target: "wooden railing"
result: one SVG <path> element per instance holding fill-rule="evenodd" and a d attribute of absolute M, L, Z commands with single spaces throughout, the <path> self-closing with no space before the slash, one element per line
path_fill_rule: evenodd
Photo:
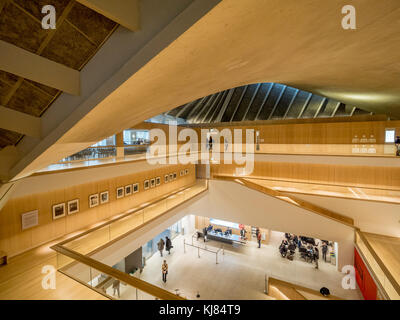
<path fill-rule="evenodd" d="M 208 190 L 208 181 L 205 179 L 205 188 L 199 192 L 189 196 L 189 197 L 165 210 L 156 216 L 142 223 L 136 227 L 122 234 L 111 240 L 96 246 L 95 250 L 90 250 L 90 252 L 83 254 L 66 246 L 82 237 L 83 242 L 88 239 L 84 238 L 91 233 L 98 231 L 102 231 L 101 229 L 132 215 L 145 208 L 153 206 L 162 201 L 166 201 L 169 197 L 190 189 L 197 184 L 185 187 L 136 209 L 104 223 L 87 231 L 81 233 L 75 236 L 65 240 L 51 247 L 55 251 L 67 261 L 64 265 L 59 263 L 58 270 L 66 275 L 111 299 L 109 296 L 104 294 L 95 286 L 91 286 L 86 282 L 67 272 L 68 269 L 80 264 L 84 266 L 102 273 L 138 290 L 140 290 L 158 299 L 175 300 L 183 300 L 183 298 L 168 291 L 158 287 L 113 268 L 106 265 L 89 256 L 120 240 L 153 222 L 184 203 L 204 192 Z"/>
<path fill-rule="evenodd" d="M 355 243 L 358 250 L 374 279 L 378 283 L 378 287 L 383 291 L 387 298 L 392 299 L 400 299 L 400 285 L 393 276 L 384 263 L 375 251 L 369 242 L 367 238 L 359 228 L 356 228 L 355 237 Z M 382 272 L 385 280 L 389 282 L 381 281 L 382 276 L 381 278 L 378 274 L 378 270 Z"/>
<path fill-rule="evenodd" d="M 342 298 L 332 295 L 327 296 L 323 296 L 320 292 L 312 289 L 288 282 L 276 279 L 276 278 L 269 277 L 266 284 L 268 287 L 267 289 L 268 295 L 278 300 L 315 300 L 313 299 L 307 299 L 301 292 L 309 293 L 317 299 L 336 300 L 343 300 Z"/>
<path fill-rule="evenodd" d="M 140 279 L 131 276 L 121 271 L 104 264 L 87 256 L 78 253 L 72 250 L 66 248 L 60 245 L 55 245 L 50 248 L 60 254 L 66 256 L 95 270 L 105 274 L 115 279 L 117 279 L 122 283 L 129 285 L 146 293 L 159 299 L 166 300 L 185 300 L 185 299 L 162 288 L 158 287 Z M 95 288 L 88 285 L 89 288 L 95 289 Z"/>

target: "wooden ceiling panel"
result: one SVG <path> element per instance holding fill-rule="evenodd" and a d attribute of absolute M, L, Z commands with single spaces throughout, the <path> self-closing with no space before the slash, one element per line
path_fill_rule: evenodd
<path fill-rule="evenodd" d="M 84 6 L 77 2 L 76 2 L 68 15 L 67 20 L 75 26 L 80 30 L 98 46 L 104 41 L 113 29 L 117 24 L 113 21 Z"/>
<path fill-rule="evenodd" d="M 13 96 L 9 102 L 6 107 L 38 117 L 39 117 L 52 101 L 54 97 L 50 95 L 45 93 L 40 89 L 24 80 Z"/>
<path fill-rule="evenodd" d="M 29 13 L 40 21 L 41 21 L 44 15 L 44 14 L 41 13 L 42 7 L 46 5 L 52 5 L 55 7 L 56 11 L 57 19 L 62 15 L 62 13 L 70 1 L 74 1 L 72 0 L 13 0 L 17 5 L 21 7 Z"/>
<path fill-rule="evenodd" d="M 21 139 L 22 135 L 8 130 L 2 129 L 0 127 L 0 150 L 5 147 L 9 145 L 14 145 Z"/>
<path fill-rule="evenodd" d="M 8 2 L 2 10 L 0 18 L 0 39 L 7 42 L 34 53 L 36 52 L 47 35 L 46 30 L 42 29 L 41 24 L 15 6 L 12 2 Z"/>
<path fill-rule="evenodd" d="M 59 27 L 57 28 L 57 32 L 44 51 L 42 56 L 79 71 L 89 58 L 93 55 L 97 48 L 97 47 L 88 40 L 82 33 L 78 31 L 69 23 L 64 23 Z"/>

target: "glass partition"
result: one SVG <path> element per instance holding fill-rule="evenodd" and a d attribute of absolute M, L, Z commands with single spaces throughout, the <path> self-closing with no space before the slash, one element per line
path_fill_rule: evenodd
<path fill-rule="evenodd" d="M 70 263 L 60 268 L 59 264 L 59 271 L 78 282 L 113 300 L 153 300 L 157 299 L 156 297 L 135 287 L 135 286 L 105 272 L 100 271 L 93 267 L 68 257 L 60 253 L 57 253 L 57 261 L 70 261 Z M 136 273 L 129 275 L 129 277 L 136 278 Z M 142 283 L 146 283 L 143 280 Z M 170 298 L 173 298 L 172 294 Z"/>

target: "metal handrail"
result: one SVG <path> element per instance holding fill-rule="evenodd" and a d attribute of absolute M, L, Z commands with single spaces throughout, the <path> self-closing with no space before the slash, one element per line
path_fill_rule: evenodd
<path fill-rule="evenodd" d="M 186 243 L 186 239 L 185 238 L 183 239 L 184 243 L 184 253 L 186 253 L 186 248 L 185 246 L 187 245 L 198 249 L 198 256 L 200 259 L 200 250 L 202 250 L 216 254 L 216 264 L 218 264 L 218 254 L 222 249 L 222 253 L 223 255 L 225 254 L 224 245 L 221 245 L 221 247 L 217 249 L 219 250 L 213 251 L 214 250 L 209 250 L 205 244 L 205 248 L 200 247 L 193 244 L 193 240 L 194 234 L 191 239 L 192 239 L 192 244 L 188 243 Z"/>

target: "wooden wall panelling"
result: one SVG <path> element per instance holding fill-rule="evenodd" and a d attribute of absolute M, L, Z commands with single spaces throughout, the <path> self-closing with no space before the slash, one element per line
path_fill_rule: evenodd
<path fill-rule="evenodd" d="M 12 256 L 62 236 L 91 226 L 98 222 L 124 212 L 137 206 L 180 188 L 195 183 L 195 165 L 167 165 L 167 166 L 153 170 L 127 175 L 106 180 L 96 181 L 46 193 L 40 194 L 34 194 L 17 199 L 10 200 L 0 212 L 0 249 Z M 39 209 L 39 225 L 25 231 L 21 231 L 21 213 Z M 109 203 L 89 208 L 89 195 L 98 193 L 109 190 Z M 139 182 L 139 192 L 117 200 L 116 195 L 116 188 Z M 55 221 L 52 217 L 52 205 L 60 203 L 66 203 L 66 216 Z M 143 180 L 153 178 L 161 176 L 161 185 L 145 191 L 143 185 Z M 80 212 L 71 215 L 67 214 L 67 201 L 79 199 Z M 164 184 L 164 174 L 177 172 L 177 180 Z M 91 240 L 95 246 L 97 242 L 105 241 L 104 232 L 95 236 Z M 180 177 L 179 171 L 186 168 L 190 169 L 188 175 Z M 128 222 L 135 226 L 134 219 Z M 79 249 L 79 242 L 75 244 Z"/>
<path fill-rule="evenodd" d="M 262 177 L 269 179 L 315 183 L 348 186 L 363 187 L 400 190 L 400 168 L 394 167 L 349 166 L 345 165 L 309 164 L 301 163 L 265 162 L 257 161 L 255 164 L 253 173 L 249 176 L 258 177 Z M 241 167 L 234 164 L 221 164 L 219 165 L 211 165 L 211 175 L 234 175 L 236 167 Z"/>
<path fill-rule="evenodd" d="M 227 128 L 232 130 L 235 128 L 243 130 L 243 140 L 245 137 L 245 129 L 252 129 L 260 131 L 260 138 L 264 140 L 263 144 L 351 144 L 354 136 L 357 135 L 360 139 L 364 133 L 368 139 L 370 135 L 374 135 L 377 144 L 383 144 L 384 140 L 385 128 L 395 128 L 398 134 L 400 134 L 400 121 L 361 121 L 359 122 L 342 122 L 320 123 L 298 123 L 276 124 L 267 124 L 263 125 L 257 124 L 253 126 L 228 125 L 224 124 L 212 126 L 220 130 Z M 195 129 L 200 130 L 200 128 Z"/>

